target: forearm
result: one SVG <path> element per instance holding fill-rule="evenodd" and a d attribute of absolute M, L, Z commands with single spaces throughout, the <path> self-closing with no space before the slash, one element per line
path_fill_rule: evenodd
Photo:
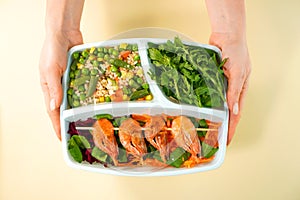
<path fill-rule="evenodd" d="M 48 35 L 64 32 L 62 33 L 67 33 L 78 32 L 80 29 L 80 23 L 82 11 L 83 10 L 84 0 L 47 0 L 46 15 L 46 34 Z"/>
<path fill-rule="evenodd" d="M 239 39 L 245 40 L 246 34 L 245 4 L 244 0 L 206 0 L 206 4 L 210 21 L 212 33 L 215 34 L 225 34 L 231 37 L 235 37 Z"/>

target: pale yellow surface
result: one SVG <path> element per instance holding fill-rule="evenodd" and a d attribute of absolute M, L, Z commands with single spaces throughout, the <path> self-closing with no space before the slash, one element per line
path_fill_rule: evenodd
<path fill-rule="evenodd" d="M 300 39 L 300 0 L 281 1 L 277 0 L 257 0 L 247 1 L 248 40 L 253 66 L 251 82 L 242 118 L 233 141 L 228 149 L 224 163 L 219 169 L 203 173 L 170 177 L 146 178 L 119 177 L 76 170 L 68 167 L 63 160 L 61 145 L 54 134 L 45 110 L 43 99 L 39 84 L 38 71 L 39 55 L 44 36 L 45 1 L 37 0 L 20 1 L 14 0 L 0 0 L 0 151 L 0 200 L 13 200 L 26 199 L 30 200 L 79 199 L 145 200 L 168 199 L 178 200 L 183 199 L 234 199 L 266 199 L 279 200 L 283 199 L 294 200 L 300 199 L 300 135 L 299 126 L 300 100 L 299 67 Z M 206 43 L 210 32 L 206 8 L 202 0 L 161 0 L 143 1 L 135 0 L 119 1 L 89 0 L 85 5 L 82 22 L 82 29 L 86 43 L 104 40 L 122 31 L 147 26 L 156 26 L 174 29 L 202 43 Z"/>

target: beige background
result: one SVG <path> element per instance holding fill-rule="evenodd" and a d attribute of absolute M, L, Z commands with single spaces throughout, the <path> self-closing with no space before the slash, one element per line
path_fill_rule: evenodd
<path fill-rule="evenodd" d="M 63 160 L 61 146 L 52 129 L 44 107 L 43 99 L 39 84 L 38 69 L 39 55 L 44 36 L 45 1 L 37 0 L 20 1 L 14 0 L 0 0 L 0 151 L 0 199 L 6 200 L 27 199 L 52 199 L 120 199 L 124 200 L 183 199 L 286 199 L 293 200 L 300 199 L 300 147 L 299 120 L 300 85 L 298 79 L 300 72 L 299 62 L 300 42 L 300 0 L 281 1 L 277 0 L 255 0 L 247 1 L 248 42 L 253 64 L 251 83 L 243 115 L 234 139 L 227 152 L 224 164 L 217 170 L 202 173 L 172 177 L 144 178 L 120 177 L 92 173 L 76 170 L 68 167 Z M 202 0 L 157 0 L 147 1 L 129 0 L 125 1 L 92 0 L 86 1 L 82 21 L 82 29 L 86 43 L 104 40 L 120 32 L 145 26 L 156 26 L 174 29 L 202 43 L 207 43 L 210 29 L 206 9 Z"/>

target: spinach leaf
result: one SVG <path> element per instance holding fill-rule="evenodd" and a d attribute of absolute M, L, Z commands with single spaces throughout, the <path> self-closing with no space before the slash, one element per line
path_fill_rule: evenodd
<path fill-rule="evenodd" d="M 119 148 L 119 150 L 118 161 L 122 163 L 122 162 L 125 163 L 123 162 L 128 162 L 126 150 L 122 148 Z"/>
<path fill-rule="evenodd" d="M 87 139 L 83 136 L 79 135 L 73 135 L 71 139 L 73 139 L 76 143 L 78 146 L 79 147 L 82 149 L 86 149 L 91 148 L 91 146 Z"/>
<path fill-rule="evenodd" d="M 188 152 L 187 152 L 183 149 L 179 147 L 177 147 L 174 151 L 170 153 L 170 157 L 168 161 L 167 160 L 167 164 L 175 167 L 178 168 L 182 165 L 184 161 L 185 161 L 189 158 L 191 154 Z"/>
<path fill-rule="evenodd" d="M 213 147 L 209 145 L 204 142 L 203 141 L 201 148 L 202 146 L 202 153 L 203 157 L 208 158 L 209 158 L 215 154 L 218 150 L 218 148 Z"/>
<path fill-rule="evenodd" d="M 92 150 L 91 155 L 98 160 L 103 162 L 107 163 L 109 159 L 109 155 L 104 152 L 97 147 L 95 146 Z"/>
<path fill-rule="evenodd" d="M 83 159 L 82 153 L 78 145 L 74 139 L 73 140 L 73 136 L 68 142 L 68 150 L 73 159 L 78 162 L 81 163 Z"/>

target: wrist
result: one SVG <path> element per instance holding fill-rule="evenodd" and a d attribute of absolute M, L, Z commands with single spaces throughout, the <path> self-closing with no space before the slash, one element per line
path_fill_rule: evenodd
<path fill-rule="evenodd" d="M 209 39 L 209 43 L 216 46 L 220 48 L 228 44 L 247 44 L 246 39 L 246 34 L 242 33 L 232 32 L 212 32 Z"/>
<path fill-rule="evenodd" d="M 59 29 L 46 29 L 46 41 L 56 41 L 60 43 L 60 44 L 69 48 L 75 45 L 81 44 L 83 43 L 82 34 L 80 30 L 71 30 L 63 29 L 65 30 Z"/>

